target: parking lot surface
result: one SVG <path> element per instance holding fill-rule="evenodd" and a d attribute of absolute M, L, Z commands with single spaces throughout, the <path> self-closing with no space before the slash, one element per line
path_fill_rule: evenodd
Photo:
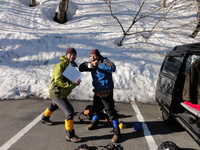
<path fill-rule="evenodd" d="M 48 150 L 73 150 L 77 148 L 81 145 L 86 144 L 92 149 L 99 148 L 99 150 L 104 146 L 109 144 L 113 135 L 112 128 L 107 126 L 106 122 L 103 120 L 100 121 L 100 126 L 97 130 L 87 131 L 86 126 L 91 122 L 85 118 L 87 117 L 81 116 L 83 123 L 79 119 L 79 113 L 83 111 L 86 106 L 93 103 L 90 101 L 84 101 L 70 100 L 77 113 L 75 117 L 75 130 L 77 135 L 82 138 L 83 141 L 79 143 L 73 143 L 65 140 L 64 115 L 60 109 L 56 110 L 52 115 L 50 120 L 54 121 L 54 126 L 48 126 L 40 122 L 41 116 L 46 107 L 48 107 L 51 101 L 49 100 L 33 100 L 12 100 L 0 101 L 0 111 L 1 109 L 0 117 L 1 121 L 0 126 L 0 150 Z M 161 114 L 159 107 L 155 104 L 129 103 L 122 103 L 116 102 L 116 108 L 120 116 L 119 121 L 121 121 L 127 126 L 121 130 L 121 138 L 118 144 L 125 150 L 156 150 L 161 143 L 167 141 L 172 141 L 178 145 L 176 146 L 190 150 L 197 150 L 200 148 L 195 141 L 179 126 L 168 126 L 162 121 Z M 133 122 L 142 122 L 143 131 L 136 131 L 133 127 Z"/>

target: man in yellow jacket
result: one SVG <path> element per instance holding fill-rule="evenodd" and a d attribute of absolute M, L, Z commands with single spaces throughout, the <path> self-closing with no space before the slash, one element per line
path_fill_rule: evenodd
<path fill-rule="evenodd" d="M 74 119 L 73 121 L 74 115 L 74 109 L 70 102 L 68 101 L 67 96 L 71 93 L 72 89 L 79 85 L 80 84 L 80 80 L 74 81 L 76 82 L 72 82 L 69 80 L 64 76 L 62 74 L 64 71 L 68 66 L 68 65 L 72 65 L 73 67 L 77 67 L 77 65 L 75 62 L 77 54 L 76 50 L 73 48 L 68 48 L 66 51 L 66 55 L 61 55 L 60 60 L 61 62 L 55 65 L 53 71 L 53 72 L 50 83 L 49 90 L 49 94 L 52 101 L 49 107 L 44 112 L 41 122 L 46 124 L 48 125 L 52 125 L 53 123 L 50 119 L 50 115 L 56 110 L 59 108 L 64 112 L 65 116 L 65 122 L 66 136 L 66 140 L 74 142 L 78 142 L 82 140 L 79 137 L 75 135 L 74 124 Z"/>

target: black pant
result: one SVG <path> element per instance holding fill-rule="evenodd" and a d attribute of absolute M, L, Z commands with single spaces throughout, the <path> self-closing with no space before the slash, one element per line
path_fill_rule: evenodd
<path fill-rule="evenodd" d="M 117 110 L 116 112 L 113 98 L 113 93 L 111 93 L 106 97 L 100 97 L 96 95 L 94 95 L 93 100 L 93 110 L 94 114 L 99 115 L 102 111 L 104 109 L 108 115 L 110 120 L 112 120 L 116 118 L 117 116 Z"/>

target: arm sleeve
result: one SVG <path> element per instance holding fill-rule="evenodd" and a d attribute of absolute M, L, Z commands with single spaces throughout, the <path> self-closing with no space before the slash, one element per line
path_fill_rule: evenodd
<path fill-rule="evenodd" d="M 116 67 L 115 64 L 108 59 L 107 58 L 105 59 L 101 62 L 99 62 L 98 66 L 98 70 L 99 69 L 103 70 L 109 73 L 115 72 L 116 71 Z"/>
<path fill-rule="evenodd" d="M 83 62 L 79 67 L 79 71 L 82 72 L 86 71 L 90 71 L 92 70 L 83 64 L 86 62 Z"/>

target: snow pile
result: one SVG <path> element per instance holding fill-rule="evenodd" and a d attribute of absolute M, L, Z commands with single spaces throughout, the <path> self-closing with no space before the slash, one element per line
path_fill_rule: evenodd
<path fill-rule="evenodd" d="M 100 50 L 102 55 L 107 57 L 115 63 L 117 67 L 117 71 L 112 75 L 115 83 L 114 98 L 117 101 L 134 101 L 153 102 L 158 74 L 163 59 L 166 52 L 170 50 L 176 45 L 188 43 L 194 43 L 199 41 L 199 35 L 194 40 L 186 35 L 190 34 L 195 27 L 195 23 L 188 26 L 173 29 L 167 34 L 160 32 L 153 34 L 148 40 L 143 38 L 139 33 L 131 36 L 127 36 L 122 47 L 118 47 L 117 44 L 122 35 L 121 29 L 118 23 L 111 16 L 108 7 L 103 0 L 76 0 L 70 1 L 68 16 L 69 20 L 66 24 L 59 24 L 53 21 L 53 18 L 58 5 L 58 0 L 40 0 L 37 7 L 29 7 L 30 2 L 26 0 L 1 0 L 0 3 L 0 68 L 0 99 L 24 99 L 33 96 L 33 97 L 48 98 L 48 86 L 52 71 L 54 65 L 59 62 L 59 57 L 64 54 L 66 49 L 73 46 L 78 52 L 77 63 L 89 60 L 89 53 L 92 49 L 96 48 Z M 129 26 L 140 5 L 141 1 L 134 1 L 124 0 L 122 1 L 113 1 L 113 10 L 119 18 L 126 30 Z M 187 23 L 195 20 L 196 11 L 196 6 L 191 6 L 186 9 L 175 9 L 168 14 L 168 20 L 159 23 L 157 29 L 161 30 L 168 27 L 181 25 L 183 21 Z M 93 95 L 92 91 L 91 78 L 90 73 L 84 73 L 81 85 L 73 90 L 69 98 L 81 100 L 91 100 Z M 162 11 L 138 22 L 131 30 L 133 32 L 144 30 L 149 30 L 156 23 L 158 18 L 165 13 Z M 146 1 L 142 12 L 145 14 L 160 6 L 160 0 Z M 184 5 L 182 3 L 177 6 Z"/>

